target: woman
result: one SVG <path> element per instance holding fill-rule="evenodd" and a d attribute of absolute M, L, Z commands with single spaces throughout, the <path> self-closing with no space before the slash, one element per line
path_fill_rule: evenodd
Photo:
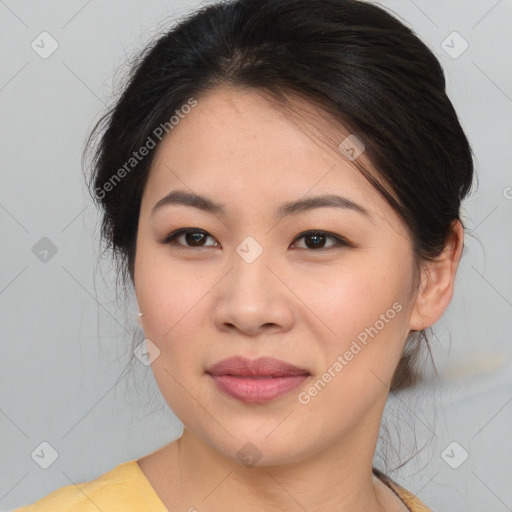
<path fill-rule="evenodd" d="M 416 384 L 420 370 L 414 364 L 420 350 L 429 348 L 424 330 L 436 322 L 449 305 L 465 237 L 459 209 L 472 184 L 473 154 L 446 92 L 443 70 L 434 55 L 407 27 L 378 6 L 354 0 L 240 0 L 209 5 L 189 16 L 143 51 L 120 98 L 94 129 L 90 141 L 104 128 L 97 144 L 90 182 L 91 192 L 104 213 L 102 235 L 115 256 L 124 281 L 134 285 L 146 342 L 134 355 L 150 364 L 163 397 L 184 426 L 183 436 L 143 458 L 123 463 L 89 483 L 61 488 L 21 511 L 73 510 L 202 511 L 258 510 L 425 511 L 431 508 L 372 466 L 380 423 L 388 394 Z"/>

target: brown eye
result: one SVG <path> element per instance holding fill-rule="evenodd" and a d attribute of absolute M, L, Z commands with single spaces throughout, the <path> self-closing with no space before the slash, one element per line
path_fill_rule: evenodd
<path fill-rule="evenodd" d="M 300 234 L 295 240 L 299 240 L 303 238 L 305 242 L 306 249 L 318 250 L 329 249 L 333 247 L 342 246 L 349 246 L 348 242 L 339 236 L 322 231 L 311 231 Z M 335 240 L 335 243 L 326 247 L 325 246 L 327 240 Z"/>
<path fill-rule="evenodd" d="M 173 244 L 181 238 L 182 241 L 174 245 L 186 247 L 214 247 L 218 245 L 215 241 L 213 245 L 204 244 L 206 240 L 211 237 L 208 233 L 202 230 L 190 228 L 184 228 L 176 231 L 167 236 L 162 243 L 169 244 L 173 243 Z"/>

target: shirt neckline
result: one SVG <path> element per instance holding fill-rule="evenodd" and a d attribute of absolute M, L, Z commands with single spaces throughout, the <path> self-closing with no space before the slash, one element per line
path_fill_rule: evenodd
<path fill-rule="evenodd" d="M 153 512 L 169 512 L 157 493 L 138 464 L 137 460 L 134 459 L 121 464 L 121 466 L 131 472 L 136 481 L 138 490 L 144 498 L 149 510 Z"/>
<path fill-rule="evenodd" d="M 376 468 L 372 468 L 373 474 L 378 478 L 389 488 L 395 493 L 406 508 L 407 511 L 412 512 L 432 512 L 432 509 L 429 507 L 413 493 L 396 482 L 391 478 Z"/>

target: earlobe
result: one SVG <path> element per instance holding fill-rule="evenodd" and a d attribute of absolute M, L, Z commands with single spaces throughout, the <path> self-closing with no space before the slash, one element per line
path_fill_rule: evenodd
<path fill-rule="evenodd" d="M 441 254 L 435 261 L 427 263 L 421 271 L 421 280 L 414 306 L 410 319 L 410 330 L 420 331 L 434 324 L 442 315 L 447 308 L 453 295 L 455 278 L 464 243 L 464 232 L 460 220 L 453 220 L 452 225 L 452 230 Z"/>

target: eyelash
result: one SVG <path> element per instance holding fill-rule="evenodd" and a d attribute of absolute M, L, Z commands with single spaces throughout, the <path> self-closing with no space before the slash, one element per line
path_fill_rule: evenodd
<path fill-rule="evenodd" d="M 353 247 L 353 245 L 343 238 L 338 235 L 329 232 L 318 230 L 310 230 L 299 234 L 294 240 L 293 242 L 305 237 L 318 235 L 335 240 L 336 244 L 326 248 L 313 249 L 311 248 L 299 248 L 311 252 L 318 252 L 325 251 L 339 247 Z M 187 249 L 192 249 L 213 248 L 216 246 L 210 245 L 194 247 L 175 243 L 177 238 L 181 235 L 189 233 L 200 233 L 213 238 L 206 231 L 195 228 L 181 228 L 169 234 L 161 243 L 171 245 L 176 245 L 180 248 Z"/>

